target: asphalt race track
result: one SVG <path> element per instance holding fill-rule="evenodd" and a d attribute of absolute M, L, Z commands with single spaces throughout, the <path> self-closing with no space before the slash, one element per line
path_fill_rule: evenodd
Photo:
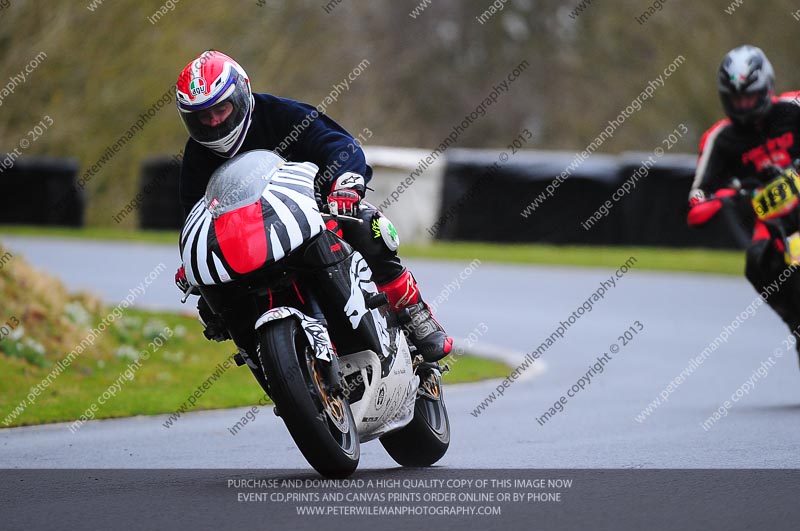
<path fill-rule="evenodd" d="M 737 325 L 729 340 L 708 356 L 649 417 L 638 423 L 634 418 L 756 298 L 743 278 L 638 272 L 633 268 L 581 317 L 480 415 L 473 414 L 479 403 L 500 384 L 496 381 L 448 387 L 446 393 L 452 427 L 452 445 L 440 466 L 460 468 L 799 468 L 800 373 L 794 351 L 777 357 L 788 330 L 765 305 Z M 234 436 L 226 429 L 241 419 L 247 408 L 187 414 L 168 430 L 162 416 L 91 422 L 72 435 L 63 424 L 0 430 L 0 465 L 4 468 L 250 468 L 256 454 L 260 468 L 308 468 L 279 419 L 267 408 L 261 408 L 256 420 Z M 438 315 L 451 334 L 462 337 L 480 329 L 479 345 L 497 345 L 520 361 L 572 314 L 614 270 L 509 266 L 483 263 L 439 306 Z M 171 280 L 178 260 L 174 247 L 153 244 L 2 237 L 14 254 L 24 255 L 32 264 L 61 278 L 72 288 L 91 289 L 115 305 L 162 261 L 168 267 L 135 303 L 144 307 L 183 309 Z M 423 261 L 409 262 L 430 300 L 434 300 L 446 285 L 457 280 L 466 263 Z M 567 399 L 563 410 L 542 424 L 537 421 L 615 343 L 620 349 L 582 391 Z M 395 467 L 378 443 L 368 443 L 363 447 L 360 469 Z M 704 430 L 702 423 L 744 386 L 726 416 Z M 625 347 L 618 337 L 637 321 L 644 327 Z"/>

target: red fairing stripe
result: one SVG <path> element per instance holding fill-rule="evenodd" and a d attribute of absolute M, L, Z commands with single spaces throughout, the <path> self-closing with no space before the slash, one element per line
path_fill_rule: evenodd
<path fill-rule="evenodd" d="M 219 246 L 224 258 L 235 272 L 241 274 L 249 273 L 263 266 L 267 258 L 267 237 L 264 225 L 261 201 L 249 205 L 224 214 L 214 220 L 214 228 Z"/>

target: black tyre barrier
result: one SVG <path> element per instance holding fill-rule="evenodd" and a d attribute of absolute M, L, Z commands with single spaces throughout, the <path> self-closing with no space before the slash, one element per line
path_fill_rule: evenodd
<path fill-rule="evenodd" d="M 142 165 L 140 184 L 141 204 L 139 210 L 139 227 L 143 229 L 152 229 L 165 230 L 180 229 L 184 220 L 179 198 L 178 185 L 181 159 L 179 155 L 153 157 L 145 160 Z"/>
<path fill-rule="evenodd" d="M 613 156 L 595 155 L 585 161 L 563 182 L 553 182 L 573 161 L 574 154 L 562 152 L 519 152 L 505 163 L 501 162 L 499 152 L 488 152 L 465 150 L 452 150 L 445 169 L 444 190 L 437 234 L 439 239 L 511 242 L 581 243 L 620 243 L 620 213 L 612 209 L 604 220 L 587 231 L 580 224 L 609 196 L 617 180 L 618 164 Z M 538 198 L 540 203 L 531 207 Z"/>
<path fill-rule="evenodd" d="M 534 242 L 560 244 L 627 245 L 681 247 L 741 248 L 749 239 L 753 224 L 753 214 L 744 204 L 730 208 L 699 229 L 687 227 L 688 197 L 694 175 L 696 157 L 691 155 L 666 155 L 658 159 L 650 153 L 624 153 L 618 156 L 594 154 L 576 166 L 574 153 L 533 151 L 519 152 L 504 164 L 499 161 L 500 152 L 472 150 L 451 150 L 445 171 L 439 220 L 432 231 L 438 239 L 501 242 Z M 553 181 L 571 166 L 571 175 L 561 182 Z"/>
<path fill-rule="evenodd" d="M 0 181 L 3 187 L 3 205 L 0 209 L 0 223 L 36 225 L 51 225 L 80 227 L 84 226 L 85 202 L 85 194 L 83 188 L 78 186 L 77 178 L 79 166 L 77 160 L 69 158 L 41 157 L 17 157 L 13 152 L 0 158 Z"/>
<path fill-rule="evenodd" d="M 668 155 L 656 160 L 656 164 L 648 170 L 648 176 L 636 181 L 636 190 L 619 202 L 624 211 L 625 226 L 624 242 L 629 245 L 677 247 L 741 248 L 752 231 L 754 220 L 752 210 L 743 209 L 744 203 L 727 208 L 703 227 L 695 228 L 687 226 L 688 199 L 694 176 L 697 158 L 692 155 Z M 620 182 L 630 179 L 650 153 L 623 153 L 620 157 Z"/>

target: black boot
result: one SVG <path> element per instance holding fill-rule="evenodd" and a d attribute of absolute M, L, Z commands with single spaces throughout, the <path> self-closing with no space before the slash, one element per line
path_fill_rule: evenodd
<path fill-rule="evenodd" d="M 429 306 L 423 302 L 416 281 L 409 271 L 404 269 L 402 273 L 393 280 L 385 284 L 378 285 L 378 289 L 387 295 L 391 308 L 399 314 L 401 323 L 408 339 L 427 362 L 435 362 L 447 356 L 452 350 L 453 340 L 448 336 L 439 322 L 433 317 Z"/>
<path fill-rule="evenodd" d="M 406 307 L 410 320 L 404 327 L 409 339 L 426 362 L 435 362 L 445 357 L 452 351 L 453 339 L 447 335 L 440 323 L 433 317 L 429 307 L 425 302 L 421 301 Z"/>

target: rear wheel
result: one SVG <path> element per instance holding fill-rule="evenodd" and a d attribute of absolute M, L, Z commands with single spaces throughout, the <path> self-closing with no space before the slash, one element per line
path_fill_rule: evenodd
<path fill-rule="evenodd" d="M 449 447 L 450 439 L 450 429 L 449 420 L 442 392 L 441 373 L 438 367 L 433 368 L 431 364 L 425 364 L 417 370 L 421 380 L 420 386 L 416 400 L 413 420 L 406 427 L 379 438 L 388 453 L 398 464 L 408 467 L 423 467 L 432 465 L 444 456 Z"/>
<path fill-rule="evenodd" d="M 360 457 L 359 437 L 349 404 L 344 398 L 332 394 L 324 377 L 326 373 L 323 360 L 317 359 L 299 323 L 291 318 L 268 323 L 260 329 L 260 347 L 259 358 L 266 374 L 271 397 L 298 448 L 312 467 L 325 477 L 338 478 L 347 477 L 355 471 Z"/>

